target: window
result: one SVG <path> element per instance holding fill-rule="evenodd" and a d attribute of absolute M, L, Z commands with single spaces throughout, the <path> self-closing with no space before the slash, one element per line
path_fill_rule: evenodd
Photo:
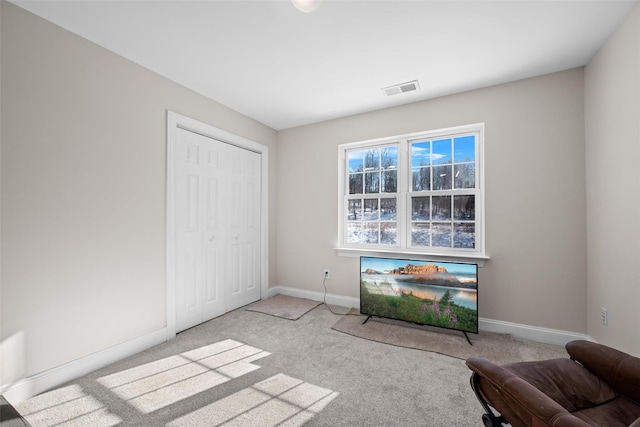
<path fill-rule="evenodd" d="M 418 253 L 456 257 L 484 257 L 482 170 L 484 125 L 479 124 L 375 140 L 339 145 L 339 170 L 340 196 L 339 203 L 340 247 L 346 249 L 407 253 Z"/>

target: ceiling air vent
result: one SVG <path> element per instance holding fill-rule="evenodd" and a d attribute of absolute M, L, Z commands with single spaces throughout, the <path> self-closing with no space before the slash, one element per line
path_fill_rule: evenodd
<path fill-rule="evenodd" d="M 387 87 L 382 89 L 387 96 L 408 92 L 416 90 L 420 88 L 417 80 L 412 81 Z"/>

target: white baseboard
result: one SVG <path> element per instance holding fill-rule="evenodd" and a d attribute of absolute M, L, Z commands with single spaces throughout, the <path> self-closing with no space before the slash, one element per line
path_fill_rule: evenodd
<path fill-rule="evenodd" d="M 545 328 L 490 319 L 479 318 L 479 329 L 483 331 L 498 333 L 509 333 L 513 338 L 563 346 L 570 341 L 577 340 L 590 340 L 588 336 L 584 334 L 568 331 Z"/>
<path fill-rule="evenodd" d="M 483 331 L 497 333 L 510 334 L 513 338 L 563 346 L 568 342 L 580 339 L 589 340 L 588 335 L 573 332 L 551 329 L 484 318 L 479 318 L 479 329 Z M 269 289 L 268 293 L 269 297 L 279 294 L 309 299 L 317 301 L 323 301 L 324 297 L 324 293 L 317 292 L 288 287 L 276 286 Z M 326 300 L 327 304 L 359 308 L 360 306 L 359 298 L 349 297 L 331 294 L 326 294 Z"/>
<path fill-rule="evenodd" d="M 167 329 L 163 328 L 132 340 L 105 349 L 23 379 L 12 384 L 0 386 L 0 393 L 13 405 L 44 392 L 120 360 L 167 341 Z"/>

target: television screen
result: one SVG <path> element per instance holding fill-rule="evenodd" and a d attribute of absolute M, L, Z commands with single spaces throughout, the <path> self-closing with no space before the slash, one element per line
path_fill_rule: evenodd
<path fill-rule="evenodd" d="M 366 257 L 360 257 L 360 313 L 367 315 L 402 320 L 419 324 L 458 330 L 465 332 L 478 333 L 477 264 Z"/>

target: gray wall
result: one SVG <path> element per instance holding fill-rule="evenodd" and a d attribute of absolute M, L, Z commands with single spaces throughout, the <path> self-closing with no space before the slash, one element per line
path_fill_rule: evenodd
<path fill-rule="evenodd" d="M 3 0 L 1 32 L 2 144 L 2 273 L 1 340 L 22 331 L 26 344 L 25 375 L 31 375 L 165 327 L 165 195 L 166 109 L 173 110 L 270 147 L 271 170 L 275 170 L 276 132 L 35 16 Z M 275 279 L 275 205 L 271 212 L 272 273 Z M 275 193 L 275 177 L 270 180 L 270 193 Z"/>
<path fill-rule="evenodd" d="M 640 301 L 640 170 L 638 163 L 640 156 L 640 3 L 634 9 L 622 26 L 614 33 L 585 68 L 585 99 L 588 254 L 588 333 L 597 341 L 640 355 L 640 311 L 637 306 Z M 600 311 L 603 306 L 609 310 L 609 324 L 605 327 L 600 321 Z"/>
<path fill-rule="evenodd" d="M 413 104 L 282 131 L 278 134 L 278 248 L 277 285 L 322 292 L 322 272 L 325 267 L 332 269 L 329 293 L 357 297 L 359 292 L 358 259 L 341 257 L 336 254 L 337 234 L 337 146 L 342 143 L 479 122 L 485 122 L 486 198 L 486 249 L 491 258 L 479 272 L 479 315 L 487 318 L 586 334 L 586 251 L 583 95 L 583 68 L 567 71 Z"/>

